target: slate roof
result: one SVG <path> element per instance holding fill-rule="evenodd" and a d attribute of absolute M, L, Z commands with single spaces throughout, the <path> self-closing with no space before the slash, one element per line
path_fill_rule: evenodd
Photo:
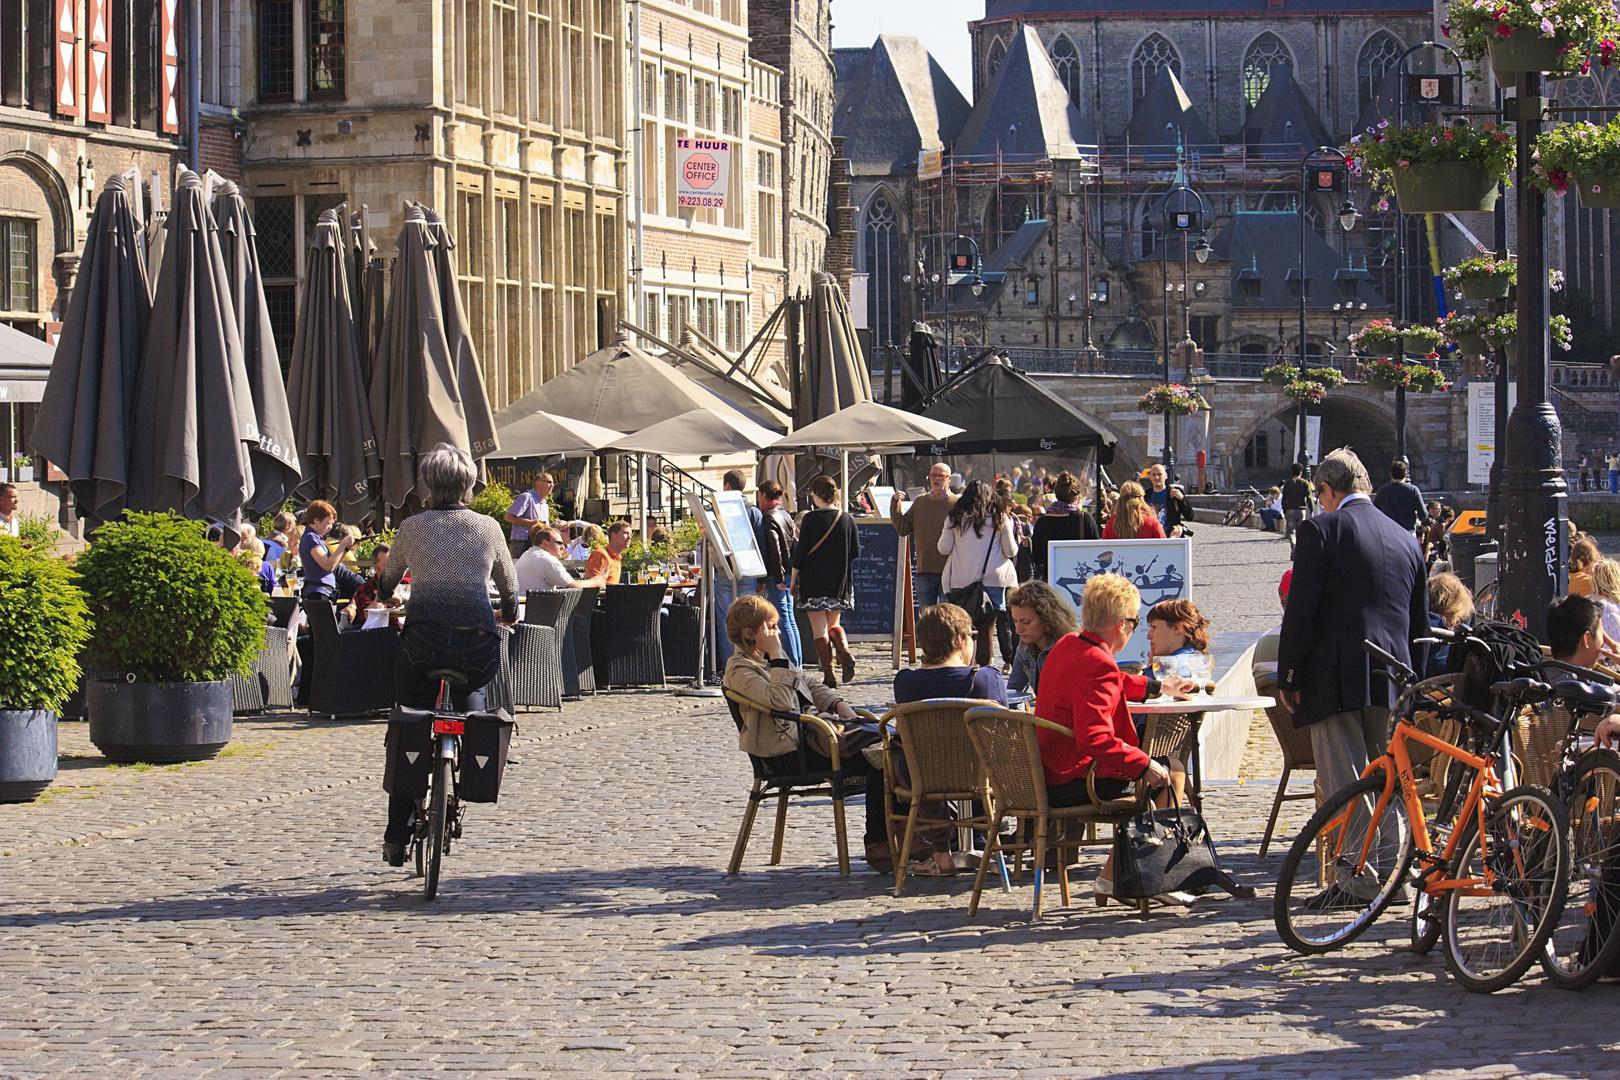
<path fill-rule="evenodd" d="M 952 150 L 955 156 L 995 156 L 998 152 L 1005 158 L 1047 158 L 1074 153 L 1072 146 L 1096 144 L 1094 129 L 1074 105 L 1033 28 L 1020 25 L 994 80 L 974 107 Z"/>
<path fill-rule="evenodd" d="M 1219 141 L 1194 108 L 1182 85 L 1169 67 L 1161 67 L 1154 81 L 1137 106 L 1120 140 L 1128 140 L 1131 146 L 1167 146 L 1173 151 L 1179 135 L 1186 148 L 1219 146 Z"/>
<path fill-rule="evenodd" d="M 1299 215 L 1292 211 L 1236 212 L 1212 242 L 1212 259 L 1230 263 L 1232 305 L 1235 311 L 1247 308 L 1281 308 L 1298 310 L 1298 295 L 1292 281 L 1298 274 L 1299 250 Z M 1337 286 L 1340 281 L 1356 302 L 1366 302 L 1371 309 L 1389 307 L 1363 274 L 1352 277 L 1340 273 L 1346 262 L 1314 229 L 1306 228 L 1305 262 L 1310 284 L 1308 308 L 1328 308 L 1346 297 Z M 1242 282 L 1260 280 L 1258 300 L 1251 299 Z"/>
<path fill-rule="evenodd" d="M 954 314 L 982 312 L 993 306 L 1006 288 L 1008 269 L 1014 266 L 1028 269 L 1040 245 L 1047 241 L 1048 223 L 1045 219 L 1034 219 L 1024 223 L 994 251 L 983 258 L 981 273 L 986 285 L 982 296 L 974 297 L 970 285 L 958 284 L 951 287 L 949 310 Z M 947 306 L 941 301 L 928 311 L 929 315 L 944 315 Z"/>
<path fill-rule="evenodd" d="M 1432 0 L 1288 0 L 1285 10 L 1273 9 L 1266 0 L 1111 0 L 994 0 L 985 0 L 985 21 L 1031 15 L 1058 15 L 1078 19 L 1099 15 L 1121 14 L 1142 16 L 1167 15 L 1191 18 L 1208 13 L 1238 14 L 1245 13 L 1276 19 L 1294 15 L 1337 14 L 1422 15 L 1432 16 Z"/>
<path fill-rule="evenodd" d="M 844 152 L 851 162 L 853 175 L 897 175 L 916 162 L 920 150 L 949 147 L 965 123 L 972 108 L 950 78 L 916 38 L 882 35 L 869 48 L 846 48 L 833 50 L 836 71 L 834 133 L 845 137 Z"/>
<path fill-rule="evenodd" d="M 1329 132 L 1288 68 L 1275 69 L 1269 84 L 1250 113 L 1243 130 L 1245 144 L 1286 144 L 1291 148 L 1299 144 L 1308 150 L 1320 146 L 1336 146 L 1337 142 Z M 1287 151 L 1297 157 L 1297 151 L 1291 149 Z"/>

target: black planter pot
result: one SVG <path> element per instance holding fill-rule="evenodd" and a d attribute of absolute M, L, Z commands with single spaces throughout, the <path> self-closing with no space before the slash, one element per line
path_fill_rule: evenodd
<path fill-rule="evenodd" d="M 58 741 L 58 715 L 48 710 L 0 710 L 0 803 L 32 802 L 50 785 L 57 775 Z"/>
<path fill-rule="evenodd" d="M 233 696 L 229 681 L 177 683 L 138 683 L 98 680 L 87 684 L 90 739 L 109 760 L 119 763 L 170 763 L 213 758 L 229 742 L 232 732 Z"/>

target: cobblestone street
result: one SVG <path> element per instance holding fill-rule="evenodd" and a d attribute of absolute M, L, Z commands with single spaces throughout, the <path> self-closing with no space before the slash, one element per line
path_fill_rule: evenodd
<path fill-rule="evenodd" d="M 750 778 L 722 704 L 651 692 L 608 695 L 522 716 L 500 806 L 471 808 L 436 904 L 421 902 L 414 879 L 381 863 L 383 723 L 239 718 L 234 743 L 214 762 L 170 768 L 110 768 L 88 743 L 84 724 L 64 724 L 61 780 L 38 805 L 0 807 L 0 1077 L 777 1077 L 1246 1077 L 1617 1076 L 1614 987 L 1564 994 L 1531 973 L 1518 987 L 1491 997 L 1468 995 L 1447 978 L 1439 951 L 1424 959 L 1407 952 L 1405 910 L 1389 915 L 1349 951 L 1321 959 L 1290 955 L 1272 929 L 1269 884 L 1309 803 L 1290 803 L 1268 860 L 1256 856 L 1277 773 L 1275 751 L 1257 752 L 1253 778 L 1208 789 L 1207 810 L 1228 865 L 1261 896 L 1146 917 L 1091 905 L 1089 882 L 1104 853 L 1087 854 L 1072 906 L 1029 924 L 1030 883 L 989 890 L 977 919 L 965 916 L 972 876 L 912 881 L 897 901 L 889 877 L 837 874 L 826 802 L 793 808 L 782 867 L 768 868 L 769 816 L 763 813 L 741 875 L 724 874 Z M 1194 595 L 1222 631 L 1259 633 L 1276 620 L 1275 585 L 1288 556 L 1281 537 L 1200 526 Z M 869 704 L 887 699 L 888 653 L 867 645 L 852 700 Z M 859 851 L 860 809 L 851 810 L 852 848 Z"/>

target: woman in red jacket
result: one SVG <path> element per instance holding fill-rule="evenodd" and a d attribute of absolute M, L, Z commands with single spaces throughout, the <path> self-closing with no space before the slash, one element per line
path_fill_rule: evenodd
<path fill-rule="evenodd" d="M 1154 511 L 1145 500 L 1144 488 L 1135 481 L 1127 481 L 1120 486 L 1118 498 L 1114 512 L 1104 527 L 1102 534 L 1103 539 L 1136 539 L 1165 538 L 1165 532 Z"/>
<path fill-rule="evenodd" d="M 1175 676 L 1162 682 L 1120 671 L 1114 655 L 1129 641 L 1139 623 L 1141 602 L 1137 586 L 1119 575 L 1101 574 L 1089 579 L 1082 597 L 1082 630 L 1055 643 L 1043 667 L 1035 714 L 1073 731 L 1073 739 L 1045 729 L 1037 730 L 1050 806 L 1080 806 L 1091 802 L 1085 778 L 1095 763 L 1097 796 L 1106 799 L 1124 798 L 1138 779 L 1155 788 L 1174 787 L 1178 800 L 1184 799 L 1185 771 L 1174 758 L 1151 759 L 1141 748 L 1126 702 L 1166 694 L 1186 699 L 1197 684 Z M 1099 904 L 1112 892 L 1112 856 L 1094 885 Z M 1186 904 L 1192 897 L 1172 893 L 1166 898 Z M 1168 805 L 1168 794 L 1160 793 L 1158 804 Z"/>

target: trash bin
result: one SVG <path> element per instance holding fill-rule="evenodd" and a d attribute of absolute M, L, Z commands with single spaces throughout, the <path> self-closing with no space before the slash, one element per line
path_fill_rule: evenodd
<path fill-rule="evenodd" d="M 1454 571 L 1473 592 L 1477 592 L 1476 577 L 1476 558 L 1488 552 L 1495 552 L 1497 545 L 1495 540 L 1489 538 L 1485 527 L 1486 511 L 1471 510 L 1461 512 L 1448 532 Z"/>

